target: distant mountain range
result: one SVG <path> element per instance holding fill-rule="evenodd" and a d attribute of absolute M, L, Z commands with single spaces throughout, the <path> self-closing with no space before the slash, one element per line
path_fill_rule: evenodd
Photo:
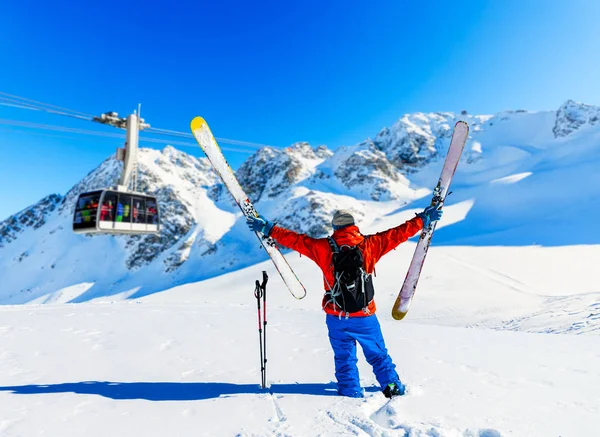
<path fill-rule="evenodd" d="M 482 116 L 449 113 L 407 114 L 371 139 L 332 151 L 323 146 L 316 148 L 302 142 L 285 149 L 263 148 L 250 157 L 237 171 L 238 178 L 260 213 L 286 227 L 321 238 L 331 232 L 330 219 L 335 209 L 351 209 L 364 232 L 373 232 L 398 224 L 426 205 L 437 179 L 455 121 L 464 120 L 470 124 L 470 136 L 447 203 L 446 225 L 437 232 L 432 244 L 485 245 L 563 245 L 600 243 L 600 231 L 591 217 L 600 212 L 600 108 L 568 100 L 556 111 L 529 112 L 521 110 Z M 120 163 L 111 156 L 64 195 L 52 194 L 0 223 L 0 304 L 16 304 L 30 302 L 80 302 L 103 296 L 135 297 L 235 270 L 267 258 L 206 159 L 197 159 L 167 145 L 163 150 L 140 149 L 138 190 L 158 196 L 162 226 L 159 236 L 85 236 L 72 234 L 71 223 L 75 199 L 82 192 L 114 185 L 120 172 Z"/>

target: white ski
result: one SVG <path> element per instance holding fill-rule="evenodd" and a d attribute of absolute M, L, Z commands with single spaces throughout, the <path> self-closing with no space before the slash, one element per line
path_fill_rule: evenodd
<path fill-rule="evenodd" d="M 191 122 L 191 129 L 197 141 L 209 160 L 217 174 L 218 174 L 245 216 L 258 216 L 258 214 L 239 183 L 233 171 L 228 164 L 209 127 L 205 120 L 201 117 L 195 117 Z M 297 299 L 305 298 L 306 290 L 278 248 L 274 239 L 265 236 L 261 233 L 257 232 L 256 234 L 259 240 L 269 255 L 277 270 L 291 293 Z"/>
<path fill-rule="evenodd" d="M 394 319 L 401 320 L 405 317 L 409 310 L 426 256 L 435 228 L 435 222 L 427 228 L 423 230 L 417 245 L 404 282 L 392 309 L 392 315 Z M 436 187 L 434 190 L 431 205 L 441 207 L 443 204 L 447 195 L 449 187 L 458 164 L 469 133 L 469 128 L 466 122 L 458 121 L 455 126 L 448 152 L 440 178 Z"/>

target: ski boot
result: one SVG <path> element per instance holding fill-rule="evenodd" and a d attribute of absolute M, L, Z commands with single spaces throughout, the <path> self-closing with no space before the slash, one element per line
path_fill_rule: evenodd
<path fill-rule="evenodd" d="M 390 398 L 390 399 L 396 396 L 401 396 L 405 394 L 406 388 L 401 382 L 396 382 L 398 383 L 391 383 L 387 385 L 383 391 L 383 393 L 386 398 Z"/>

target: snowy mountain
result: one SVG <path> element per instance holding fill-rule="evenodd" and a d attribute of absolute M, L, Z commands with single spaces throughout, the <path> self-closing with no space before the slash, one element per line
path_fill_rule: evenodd
<path fill-rule="evenodd" d="M 238 179 L 248 195 L 255 203 L 259 202 L 263 196 L 269 198 L 275 198 L 291 187 L 313 174 L 315 167 L 334 154 L 323 146 L 316 149 L 311 148 L 308 143 L 298 143 L 282 151 L 269 147 L 263 148 L 251 157 L 237 170 L 236 174 Z"/>
<path fill-rule="evenodd" d="M 63 200 L 61 195 L 53 194 L 46 197 L 30 207 L 10 217 L 6 220 L 0 223 L 0 248 L 3 248 L 5 245 L 18 238 L 19 234 L 23 233 L 28 229 L 37 229 L 45 225 L 47 216 L 55 210 L 57 206 L 61 204 Z"/>
<path fill-rule="evenodd" d="M 455 121 L 468 121 L 471 134 L 448 199 L 445 216 L 433 241 L 437 245 L 563 245 L 600 243 L 600 228 L 586 225 L 582 207 L 600 212 L 600 176 L 596 170 L 600 157 L 600 108 L 569 101 L 556 111 L 535 112 L 507 111 L 491 116 L 446 113 L 408 114 L 366 141 L 332 151 L 323 146 L 316 148 L 302 142 L 285 149 L 264 148 L 256 152 L 237 171 L 238 179 L 262 214 L 286 227 L 320 237 L 331 231 L 330 220 L 335 209 L 351 209 L 364 232 L 374 232 L 396 225 L 424 207 L 437 180 Z M 82 302 L 108 295 L 116 299 L 140 296 L 246 267 L 266 258 L 253 235 L 248 232 L 238 210 L 205 159 L 197 159 L 168 146 L 161 151 L 141 149 L 138 189 L 158 196 L 163 226 L 158 236 L 82 236 L 71 233 L 72 210 L 78 193 L 115 184 L 121 164 L 112 157 L 106 160 L 63 196 L 54 194 L 0 223 L 0 303 L 53 302 Z"/>
<path fill-rule="evenodd" d="M 569 99 L 557 112 L 555 125 L 553 129 L 555 137 L 564 137 L 569 135 L 584 125 L 588 124 L 593 125 L 600 122 L 600 108 L 583 104 L 570 100 Z"/>

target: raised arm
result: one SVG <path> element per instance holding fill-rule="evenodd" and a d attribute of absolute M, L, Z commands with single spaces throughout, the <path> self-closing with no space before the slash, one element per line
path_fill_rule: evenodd
<path fill-rule="evenodd" d="M 388 230 L 368 237 L 371 245 L 371 252 L 375 258 L 377 260 L 400 244 L 413 236 L 422 229 L 428 227 L 432 223 L 438 220 L 442 217 L 443 212 L 435 206 L 427 206 L 423 212 L 418 213 L 416 217 L 394 228 Z"/>
<path fill-rule="evenodd" d="M 305 234 L 300 234 L 295 232 L 275 225 L 272 229 L 270 236 L 276 240 L 280 244 L 286 247 L 294 250 L 308 257 L 319 264 L 319 255 L 323 252 L 317 248 L 324 245 L 324 246 L 329 247 L 327 241 L 322 239 L 317 239 L 310 237 Z"/>
<path fill-rule="evenodd" d="M 259 217 L 247 217 L 247 223 L 251 230 L 260 232 L 275 239 L 281 245 L 296 251 L 316 262 L 320 265 L 320 257 L 329 246 L 327 239 L 317 239 L 277 226 L 260 215 Z"/>
<path fill-rule="evenodd" d="M 423 227 L 423 221 L 421 217 L 417 216 L 412 219 L 398 226 L 376 234 L 367 236 L 371 248 L 371 252 L 376 261 L 378 260 L 384 255 L 419 232 Z"/>

